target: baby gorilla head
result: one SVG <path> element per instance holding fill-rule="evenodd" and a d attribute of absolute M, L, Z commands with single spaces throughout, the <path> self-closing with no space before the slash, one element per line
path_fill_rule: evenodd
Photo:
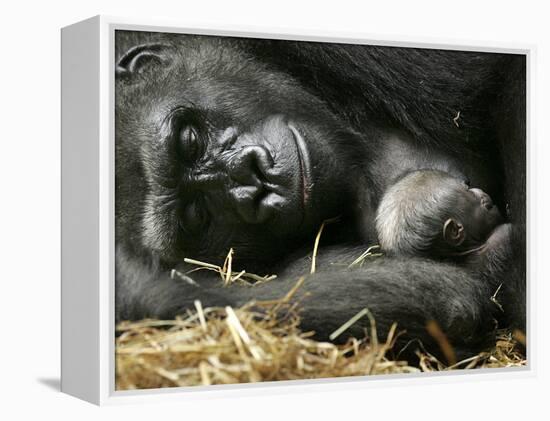
<path fill-rule="evenodd" d="M 408 173 L 389 188 L 383 196 L 377 211 L 376 224 L 380 245 L 387 253 L 407 255 L 420 255 L 440 258 L 465 256 L 477 250 L 484 245 L 492 232 L 503 221 L 498 209 L 494 204 L 489 195 L 479 189 L 471 188 L 463 181 L 444 172 L 435 170 L 421 170 Z"/>

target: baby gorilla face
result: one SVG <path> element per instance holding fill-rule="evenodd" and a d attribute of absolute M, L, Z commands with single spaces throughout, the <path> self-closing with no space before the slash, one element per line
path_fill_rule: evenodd
<path fill-rule="evenodd" d="M 458 223 L 462 225 L 466 235 L 464 239 L 465 245 L 478 245 L 484 243 L 496 226 L 502 223 L 502 217 L 498 209 L 494 204 L 490 196 L 482 190 L 477 188 L 469 188 L 456 179 L 456 202 L 454 206 L 454 217 Z"/>

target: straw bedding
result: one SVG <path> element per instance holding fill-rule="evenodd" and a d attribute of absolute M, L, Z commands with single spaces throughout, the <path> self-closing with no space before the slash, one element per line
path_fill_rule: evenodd
<path fill-rule="evenodd" d="M 312 332 L 300 331 L 299 303 L 292 301 L 292 295 L 299 286 L 299 280 L 295 289 L 278 301 L 251 303 L 240 308 L 203 308 L 199 300 L 195 302 L 195 309 L 173 320 L 147 320 L 120 323 L 117 327 L 116 352 L 116 380 L 117 390 L 239 383 L 403 373 L 413 373 L 461 369 L 524 366 L 526 362 L 517 345 L 526 339 L 518 332 L 514 335 L 506 331 L 500 331 L 494 349 L 448 367 L 428 353 L 419 352 L 419 366 L 409 366 L 406 361 L 392 360 L 387 356 L 399 331 L 395 324 L 384 341 L 379 341 L 374 320 L 370 316 L 370 329 L 365 329 L 365 338 L 352 340 L 343 345 L 311 340 Z"/>

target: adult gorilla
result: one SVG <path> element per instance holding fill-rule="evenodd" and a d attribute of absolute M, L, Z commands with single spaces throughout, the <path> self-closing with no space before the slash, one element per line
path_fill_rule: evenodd
<path fill-rule="evenodd" d="M 363 308 L 370 308 L 382 333 L 395 321 L 408 332 L 400 340 L 418 339 L 435 353 L 438 349 L 425 328 L 427 320 L 436 319 L 461 358 L 491 343 L 496 317 L 502 325 L 524 327 L 525 317 L 525 62 L 522 56 L 433 50 L 238 39 L 118 31 L 116 38 L 116 311 L 118 320 L 148 317 L 172 317 L 200 299 L 204 305 L 240 305 L 252 299 L 280 298 L 293 287 L 299 274 L 307 273 L 313 238 L 323 220 L 339 215 L 339 222 L 326 227 L 318 260 L 318 272 L 308 277 L 301 288 L 303 328 L 315 330 L 322 339 Z M 435 168 L 469 180 L 491 194 L 502 209 L 506 207 L 515 228 L 515 255 L 506 278 L 482 283 L 478 275 L 450 264 L 420 259 L 377 258 L 357 270 L 348 270 L 332 263 L 348 263 L 375 241 L 374 214 L 382 191 L 405 170 Z M 279 279 L 253 288 L 238 287 L 220 288 L 219 278 L 195 274 L 198 286 L 170 279 L 169 272 L 187 257 L 215 263 L 222 261 L 231 246 L 236 250 L 234 265 L 258 273 L 278 273 Z M 498 297 L 505 314 L 490 300 L 500 282 L 504 284 Z M 356 323 L 346 335 L 361 335 L 364 324 Z"/>

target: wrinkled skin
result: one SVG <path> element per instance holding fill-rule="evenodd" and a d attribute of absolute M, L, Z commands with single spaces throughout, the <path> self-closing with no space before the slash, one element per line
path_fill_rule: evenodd
<path fill-rule="evenodd" d="M 299 275 L 308 273 L 313 239 L 322 221 L 338 216 L 338 222 L 326 227 L 317 261 L 318 273 L 308 277 L 301 288 L 303 328 L 315 330 L 322 339 L 366 306 L 373 312 L 382 336 L 394 321 L 408 333 L 400 337 L 402 346 L 413 338 L 437 354 L 438 348 L 425 329 L 426 320 L 436 319 L 461 357 L 476 352 L 491 343 L 496 316 L 503 325 L 523 326 L 525 318 L 524 295 L 524 184 L 511 178 L 526 173 L 520 159 L 515 167 L 492 157 L 524 154 L 524 69 L 522 59 L 500 55 L 316 44 L 124 32 L 116 33 L 116 309 L 117 319 L 176 316 L 199 299 L 206 305 L 240 305 L 252 299 L 280 298 L 293 287 Z M 503 318 L 490 301 L 498 282 L 456 265 L 415 258 L 381 258 L 353 271 L 330 263 L 350 262 L 375 241 L 374 214 L 382 193 L 402 172 L 425 168 L 444 170 L 488 191 L 502 207 L 508 207 L 514 227 L 514 251 L 502 297 L 507 313 Z M 172 280 L 168 274 L 173 267 L 185 270 L 184 257 L 220 264 L 231 246 L 235 249 L 234 265 L 259 273 L 278 273 L 278 280 L 251 288 L 238 287 L 222 288 L 216 275 L 197 272 L 192 275 L 198 286 Z M 452 121 L 459 108 L 468 117 L 459 129 Z M 364 324 L 358 323 L 341 337 L 361 335 Z"/>

